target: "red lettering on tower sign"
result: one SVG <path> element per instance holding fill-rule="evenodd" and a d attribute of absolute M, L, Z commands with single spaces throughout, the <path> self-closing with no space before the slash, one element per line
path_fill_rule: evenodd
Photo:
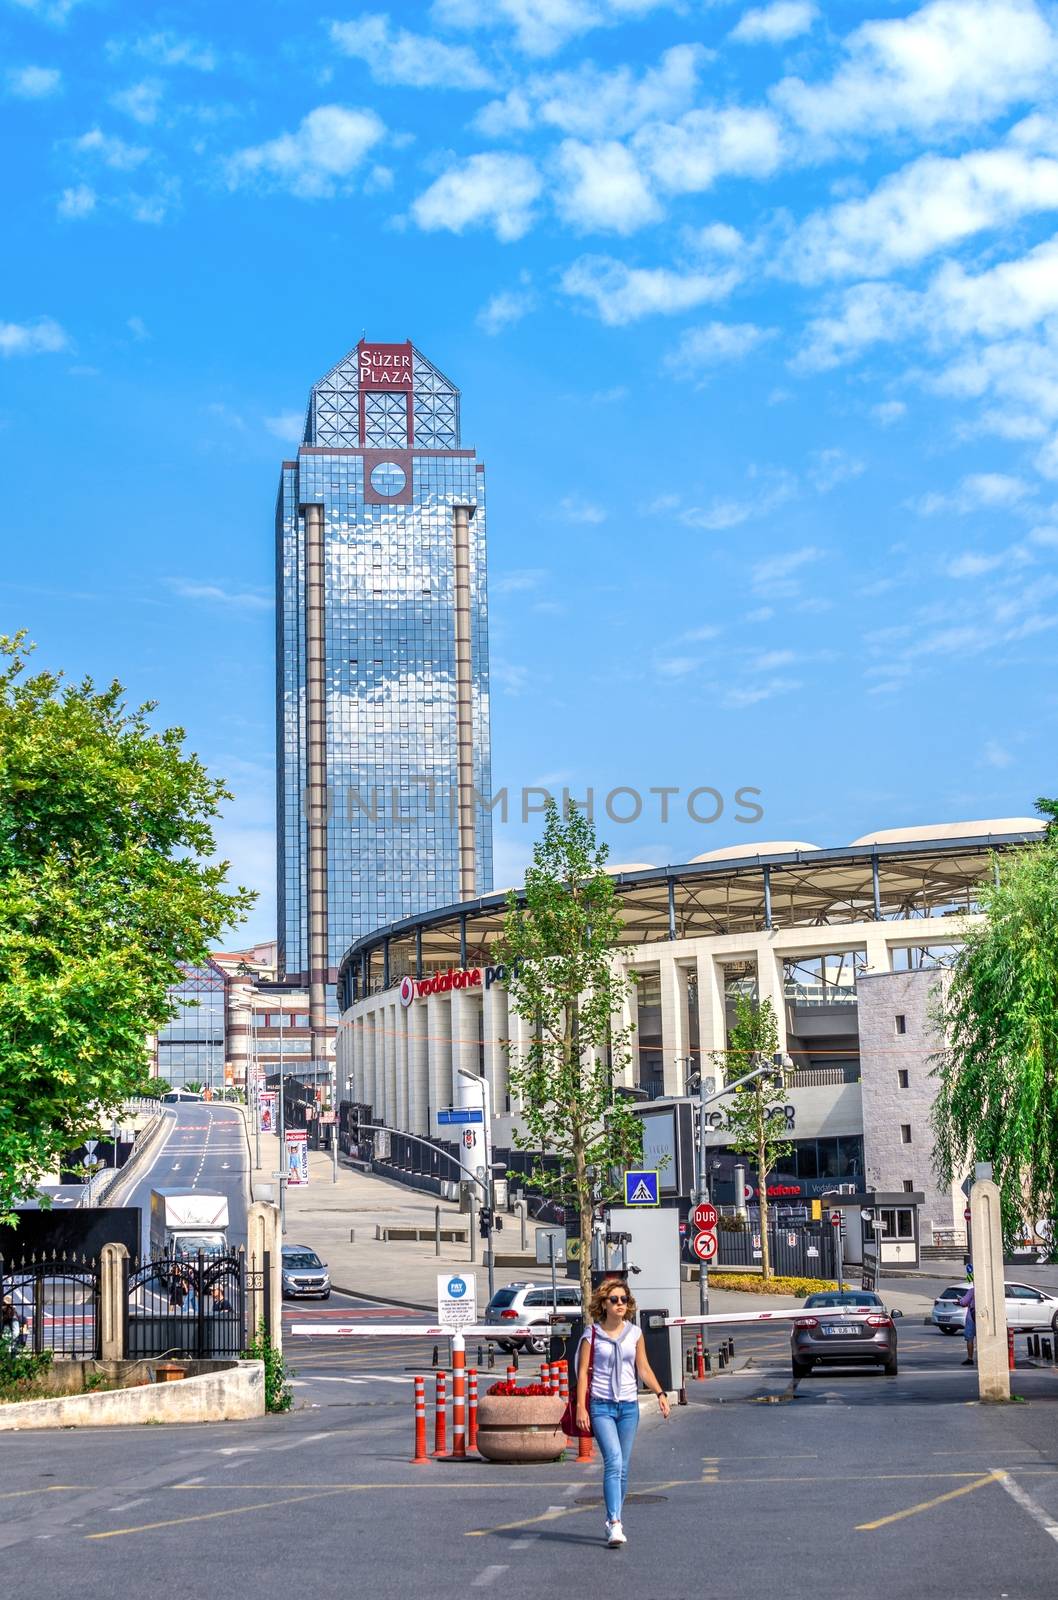
<path fill-rule="evenodd" d="M 359 381 L 361 388 L 373 390 L 398 388 L 411 389 L 413 384 L 412 355 L 410 344 L 375 344 L 361 343 L 358 348 Z"/>

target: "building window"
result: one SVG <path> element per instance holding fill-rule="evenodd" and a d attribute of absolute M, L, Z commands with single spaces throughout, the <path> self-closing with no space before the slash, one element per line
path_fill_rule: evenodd
<path fill-rule="evenodd" d="M 906 1034 L 906 1018 L 905 1014 L 897 1014 L 895 1018 L 895 1031 L 897 1035 L 902 1035 Z"/>
<path fill-rule="evenodd" d="M 909 1086 L 909 1071 L 906 1069 L 898 1069 L 898 1081 L 900 1089 L 907 1089 Z"/>
<path fill-rule="evenodd" d="M 912 1179 L 906 1178 L 902 1181 L 903 1191 L 904 1192 L 909 1194 L 914 1192 L 914 1183 Z"/>
<path fill-rule="evenodd" d="M 901 1139 L 903 1144 L 910 1144 L 912 1140 L 911 1124 L 901 1124 Z"/>

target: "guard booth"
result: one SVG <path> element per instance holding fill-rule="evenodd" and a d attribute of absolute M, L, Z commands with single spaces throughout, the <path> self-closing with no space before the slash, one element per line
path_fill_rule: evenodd
<path fill-rule="evenodd" d="M 860 1221 L 861 1247 L 858 1256 L 849 1255 L 849 1262 L 875 1256 L 880 1271 L 917 1270 L 920 1264 L 919 1210 L 925 1199 L 924 1192 L 865 1191 L 826 1197 L 824 1204 L 845 1211 L 851 1225 L 854 1213 L 858 1213 Z"/>

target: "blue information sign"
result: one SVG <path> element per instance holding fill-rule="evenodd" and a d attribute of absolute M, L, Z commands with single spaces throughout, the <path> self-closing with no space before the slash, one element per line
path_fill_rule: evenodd
<path fill-rule="evenodd" d="M 630 1207 L 637 1206 L 660 1206 L 659 1189 L 659 1172 L 651 1170 L 632 1169 L 626 1171 L 624 1176 L 625 1188 L 625 1205 Z"/>
<path fill-rule="evenodd" d="M 473 1124 L 482 1124 L 484 1115 L 480 1109 L 468 1108 L 453 1108 L 438 1111 L 437 1120 L 439 1125 Z"/>

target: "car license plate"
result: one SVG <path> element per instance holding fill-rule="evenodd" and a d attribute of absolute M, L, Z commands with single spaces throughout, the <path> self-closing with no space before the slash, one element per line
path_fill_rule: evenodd
<path fill-rule="evenodd" d="M 820 1330 L 822 1334 L 829 1336 L 840 1336 L 855 1331 L 855 1326 L 851 1327 L 848 1325 L 837 1324 L 839 1325 L 823 1325 Z"/>

